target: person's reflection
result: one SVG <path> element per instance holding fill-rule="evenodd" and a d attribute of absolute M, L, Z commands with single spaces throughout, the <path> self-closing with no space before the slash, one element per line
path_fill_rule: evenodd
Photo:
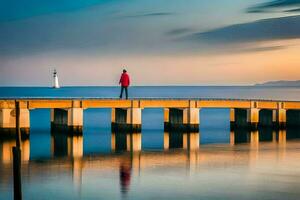
<path fill-rule="evenodd" d="M 140 132 L 132 133 L 117 132 L 113 132 L 111 136 L 111 148 L 113 152 L 116 151 L 116 152 L 127 151 L 131 151 L 136 152 L 141 151 L 142 145 L 142 136 Z"/>
<path fill-rule="evenodd" d="M 0 141 L 0 161 L 1 159 L 2 163 L 7 164 L 12 163 L 13 158 L 12 151 L 12 146 L 13 148 L 16 144 L 15 139 L 11 138 L 1 138 Z M 22 162 L 28 162 L 30 158 L 30 140 L 27 138 L 21 140 L 21 158 Z"/>
<path fill-rule="evenodd" d="M 132 169 L 131 162 L 122 161 L 119 168 L 120 182 L 120 187 L 122 194 L 126 194 L 129 190 L 130 183 L 131 177 L 131 171 Z"/>
<path fill-rule="evenodd" d="M 120 163 L 119 169 L 120 183 L 120 187 L 122 195 L 126 195 L 129 189 L 132 172 L 133 168 L 137 170 L 139 173 L 140 167 L 140 163 L 141 139 L 141 134 L 139 131 L 138 133 L 112 132 L 111 139 L 111 148 L 113 152 L 120 152 L 129 151 L 130 153 L 129 155 L 125 154 L 125 156 Z"/>

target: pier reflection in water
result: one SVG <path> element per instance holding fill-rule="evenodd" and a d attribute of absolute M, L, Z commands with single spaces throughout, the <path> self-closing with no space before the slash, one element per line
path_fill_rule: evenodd
<path fill-rule="evenodd" d="M 82 157 L 83 159 L 83 136 L 81 135 L 61 133 L 62 132 L 52 132 L 51 135 L 51 155 L 55 158 L 67 158 L 70 160 L 72 177 L 73 184 L 76 190 L 80 195 L 81 192 L 82 180 L 83 162 Z"/>
<path fill-rule="evenodd" d="M 135 133 L 113 132 L 111 139 L 111 144 L 112 152 L 127 152 L 130 154 L 123 154 L 123 155 L 119 162 L 119 166 L 120 188 L 123 195 L 126 195 L 130 188 L 130 184 L 131 180 L 134 175 L 140 176 L 141 170 L 142 169 L 152 165 L 155 163 L 164 165 L 186 163 L 189 167 L 191 162 L 196 163 L 198 153 L 199 143 L 199 133 L 167 132 L 164 133 L 164 148 L 165 152 L 160 152 L 152 153 L 142 152 L 142 133 Z M 171 149 L 185 149 L 190 151 L 167 152 Z"/>
<path fill-rule="evenodd" d="M 195 132 L 196 133 L 178 132 L 164 132 L 163 142 L 164 150 L 173 149 L 186 149 L 195 150 L 199 148 L 199 133 Z M 141 151 L 142 149 L 142 134 L 140 133 L 131 133 L 119 132 L 117 133 L 113 132 L 111 136 L 111 148 L 112 152 L 132 151 L 134 152 Z"/>
<path fill-rule="evenodd" d="M 197 150 L 199 147 L 199 135 L 201 135 L 197 132 L 187 133 L 189 132 L 164 132 L 164 148 L 165 150 L 172 149 L 180 148 L 192 150 Z"/>
<path fill-rule="evenodd" d="M 111 149 L 114 153 L 114 151 L 118 152 L 123 151 L 141 151 L 142 145 L 142 136 L 141 132 L 128 133 L 124 132 L 113 132 L 111 136 Z"/>
<path fill-rule="evenodd" d="M 63 133 L 55 132 L 53 133 L 51 133 L 51 152 L 52 156 L 56 157 L 65 156 L 76 158 L 78 157 L 82 157 L 83 155 L 83 136 L 81 135 L 71 135 Z"/>
<path fill-rule="evenodd" d="M 285 129 L 281 130 L 263 129 L 252 131 L 245 129 L 239 129 L 230 132 L 230 144 L 233 145 L 246 143 L 250 143 L 252 145 L 258 144 L 259 142 L 263 142 L 268 143 L 268 142 L 281 145 L 285 145 L 287 140 L 300 139 L 300 130 L 298 129 Z"/>
<path fill-rule="evenodd" d="M 111 153 L 99 155 L 84 155 L 83 143 L 84 135 L 69 135 L 58 132 L 51 134 L 51 152 L 52 158 L 40 160 L 30 160 L 30 143 L 29 139 L 22 141 L 22 152 L 23 170 L 23 183 L 27 189 L 38 183 L 48 189 L 42 192 L 39 197 L 43 197 L 47 191 L 51 192 L 55 191 L 60 187 L 64 188 L 62 196 L 54 193 L 55 198 L 62 197 L 76 199 L 84 199 L 100 197 L 115 199 L 122 198 L 141 197 L 137 190 L 146 187 L 156 187 L 152 184 L 162 185 L 167 183 L 173 187 L 172 181 L 180 177 L 188 187 L 180 184 L 186 190 L 176 195 L 188 195 L 188 192 L 202 196 L 193 189 L 193 185 L 201 184 L 203 188 L 214 185 L 226 194 L 226 190 L 220 184 L 221 179 L 230 179 L 232 187 L 240 187 L 233 182 L 241 179 L 232 178 L 237 175 L 242 176 L 259 173 L 266 168 L 265 174 L 271 166 L 275 169 L 286 170 L 287 175 L 291 173 L 286 165 L 300 166 L 290 158 L 300 158 L 300 152 L 295 151 L 295 147 L 299 146 L 300 131 L 295 129 L 279 130 L 261 129 L 257 131 L 251 131 L 243 129 L 239 129 L 230 132 L 230 144 L 212 145 L 199 145 L 200 133 L 168 132 L 163 132 L 163 148 L 158 151 L 149 151 L 143 150 L 142 139 L 142 133 L 111 133 Z M 11 187 L 10 175 L 11 171 L 11 147 L 15 144 L 13 139 L 2 139 L 0 143 L 1 160 L 0 185 L 0 190 Z M 256 176 L 251 176 L 253 180 L 248 180 L 250 184 L 259 180 Z M 242 182 L 244 188 L 240 189 L 244 192 L 251 192 L 246 189 L 248 185 Z M 25 189 L 25 196 L 31 196 L 32 192 Z M 146 197 L 160 197 L 146 192 Z M 94 189 L 92 193 L 85 192 L 87 187 Z M 228 171 L 228 165 L 234 168 L 234 173 Z M 221 169 L 227 171 L 228 175 L 219 171 Z M 209 174 L 215 172 L 218 176 L 213 176 Z M 119 195 L 115 193 L 116 189 L 120 191 Z M 100 191 L 105 187 L 108 191 Z M 46 179 L 47 181 L 38 182 L 42 179 Z M 162 182 L 154 181 L 155 178 Z M 172 197 L 172 193 L 167 194 Z"/>
<path fill-rule="evenodd" d="M 16 142 L 15 139 L 11 138 L 0 138 L 0 161 L 5 164 L 9 164 L 13 162 L 12 147 L 16 146 Z M 30 141 L 27 137 L 27 139 L 22 139 L 21 144 L 21 160 L 24 162 L 28 162 L 30 158 Z"/>

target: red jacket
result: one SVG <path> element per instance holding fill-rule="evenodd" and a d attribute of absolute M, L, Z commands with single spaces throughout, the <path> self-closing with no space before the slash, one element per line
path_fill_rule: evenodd
<path fill-rule="evenodd" d="M 119 83 L 120 84 L 122 85 L 120 86 L 127 87 L 130 85 L 130 79 L 128 74 L 126 73 L 122 73 Z"/>

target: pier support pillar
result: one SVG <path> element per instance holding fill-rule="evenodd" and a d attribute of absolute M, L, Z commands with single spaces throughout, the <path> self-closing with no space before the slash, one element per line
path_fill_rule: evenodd
<path fill-rule="evenodd" d="M 282 129 L 286 127 L 287 121 L 287 113 L 286 109 L 280 108 L 276 110 L 272 110 L 253 108 L 249 108 L 251 109 L 230 109 L 230 126 L 232 131 L 234 127 L 235 128 L 250 128 L 253 130 L 257 129 L 259 125 L 259 127 L 278 127 Z M 296 119 L 295 117 L 291 117 L 291 119 Z M 300 116 L 299 119 L 299 123 L 298 123 L 300 126 Z M 289 115 L 293 115 L 292 111 Z M 299 112 L 299 117 L 300 115 L 300 110 Z"/>
<path fill-rule="evenodd" d="M 279 128 L 282 129 L 286 128 L 287 119 L 286 110 L 286 109 L 279 108 L 277 111 L 277 123 Z"/>
<path fill-rule="evenodd" d="M 277 110 L 272 110 L 272 124 L 274 125 L 272 125 L 275 129 L 277 126 Z"/>
<path fill-rule="evenodd" d="M 230 124 L 231 130 L 235 125 L 235 121 L 236 123 L 235 118 L 235 110 L 236 109 L 232 108 L 230 110 Z"/>
<path fill-rule="evenodd" d="M 200 118 L 199 113 L 200 108 L 185 108 L 183 111 L 183 124 L 187 127 L 188 131 L 196 132 L 199 131 Z"/>
<path fill-rule="evenodd" d="M 260 109 L 256 108 L 257 105 L 256 102 L 252 102 L 253 106 L 253 108 L 251 105 L 251 108 L 247 109 L 234 108 L 230 109 L 230 126 L 232 131 L 235 128 L 246 128 L 257 129 L 258 127 L 260 117 L 259 112 L 260 114 Z"/>
<path fill-rule="evenodd" d="M 200 121 L 199 112 L 199 108 L 186 108 L 182 109 L 174 108 L 165 108 L 164 111 L 164 128 L 166 131 L 170 131 L 174 130 L 178 131 L 197 132 L 199 131 L 199 125 Z"/>
<path fill-rule="evenodd" d="M 249 126 L 252 130 L 256 130 L 258 128 L 259 118 L 259 113 L 260 109 L 255 108 L 251 108 L 247 110 L 247 121 L 249 125 Z"/>
<path fill-rule="evenodd" d="M 17 110 L 8 108 L 9 109 L 4 108 L 6 109 L 0 109 L 0 135 L 3 134 L 8 136 L 15 133 L 16 129 L 16 111 Z M 29 109 L 25 108 L 21 108 L 20 111 L 20 125 L 22 136 L 27 136 L 29 135 L 30 123 L 30 114 Z"/>
<path fill-rule="evenodd" d="M 113 108 L 112 111 L 112 130 L 115 131 L 129 131 L 140 132 L 141 130 L 142 116 L 141 118 L 142 112 L 141 114 L 142 109 L 140 108 L 124 108 L 126 109 L 120 108 Z"/>
<path fill-rule="evenodd" d="M 75 134 L 82 134 L 83 120 L 83 109 L 81 108 L 71 108 L 67 109 L 51 109 L 51 129 L 53 130 L 66 131 Z"/>

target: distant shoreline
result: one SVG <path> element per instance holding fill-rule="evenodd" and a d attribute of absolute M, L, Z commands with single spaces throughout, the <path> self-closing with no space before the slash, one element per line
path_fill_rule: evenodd
<path fill-rule="evenodd" d="M 263 86 L 274 87 L 300 87 L 300 80 L 292 81 L 281 80 L 279 81 L 271 81 L 259 84 L 255 84 L 254 86 L 258 86 L 259 87 Z"/>

